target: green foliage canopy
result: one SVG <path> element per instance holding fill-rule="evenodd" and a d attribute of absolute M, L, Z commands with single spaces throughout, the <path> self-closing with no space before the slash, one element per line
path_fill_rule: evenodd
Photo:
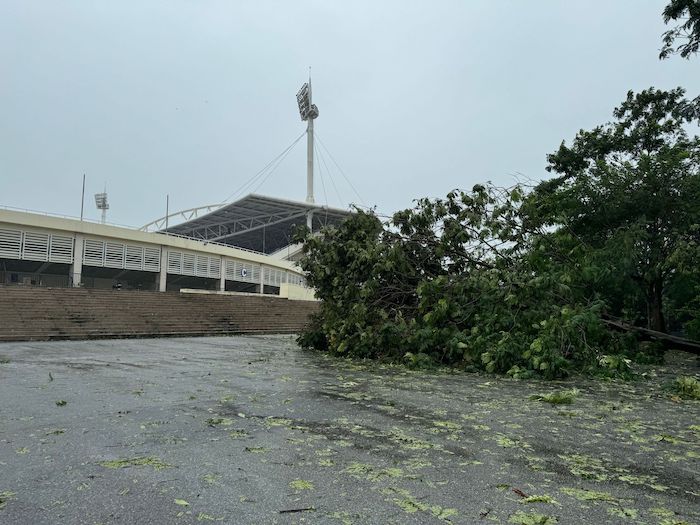
<path fill-rule="evenodd" d="M 664 59 L 674 54 L 680 54 L 681 57 L 688 58 L 692 55 L 697 53 L 700 48 L 700 0 L 673 0 L 663 9 L 663 19 L 666 24 L 672 21 L 683 21 L 678 25 L 667 31 L 662 35 L 663 46 L 660 53 L 660 58 Z M 676 42 L 680 40 L 682 42 L 677 45 Z"/>
<path fill-rule="evenodd" d="M 664 305 L 669 298 L 667 291 L 674 282 L 691 279 L 693 254 L 697 253 L 698 225 L 700 214 L 700 138 L 687 136 L 687 126 L 700 118 L 700 103 L 686 101 L 683 90 L 661 91 L 652 88 L 637 94 L 629 92 L 625 101 L 614 111 L 615 121 L 588 131 L 579 132 L 570 147 L 563 143 L 558 151 L 548 157 L 550 171 L 560 176 L 539 184 L 531 197 L 530 216 L 536 222 L 554 227 L 573 236 L 587 252 L 586 265 L 604 271 L 599 280 L 585 283 L 601 295 L 608 297 L 608 303 L 615 315 L 639 322 L 645 321 L 649 328 L 666 332 Z"/>

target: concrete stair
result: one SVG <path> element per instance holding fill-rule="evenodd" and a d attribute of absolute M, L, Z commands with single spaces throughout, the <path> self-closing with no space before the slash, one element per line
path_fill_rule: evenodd
<path fill-rule="evenodd" d="M 77 340 L 99 338 L 192 336 L 240 334 L 279 334 L 298 333 L 308 321 L 309 315 L 318 308 L 318 302 L 292 301 L 273 296 L 181 294 L 177 292 L 159 292 L 115 290 L 18 287 L 14 286 L 0 286 L 0 341 L 56 340 L 61 339 Z"/>

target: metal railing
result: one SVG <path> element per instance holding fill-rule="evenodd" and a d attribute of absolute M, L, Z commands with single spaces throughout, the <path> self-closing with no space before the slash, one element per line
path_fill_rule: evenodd
<path fill-rule="evenodd" d="M 206 240 L 170 232 L 157 231 L 155 232 L 147 232 L 171 237 L 180 238 L 186 240 L 195 241 L 207 245 L 209 244 L 226 248 L 239 250 L 250 253 L 270 257 L 267 253 L 247 248 L 227 244 L 214 241 L 208 241 Z M 81 218 L 68 215 L 16 207 L 5 205 L 0 205 L 0 209 L 5 209 L 11 211 L 16 211 L 37 214 L 45 216 L 81 221 Z M 101 224 L 147 233 L 140 229 L 135 227 L 116 223 L 102 222 L 98 220 L 88 219 L 83 218 L 81 222 L 88 222 L 94 224 Z"/>
<path fill-rule="evenodd" d="M 107 222 L 103 223 L 98 220 L 82 218 L 82 220 L 78 217 L 68 215 L 29 209 L 16 207 L 5 205 L 0 205 L 0 209 L 5 209 L 11 211 L 17 211 L 27 213 L 37 214 L 50 217 L 60 218 L 105 225 L 110 226 L 114 226 L 144 233 L 156 233 L 162 235 L 200 242 L 206 245 L 210 244 L 229 248 L 233 248 L 260 255 L 269 255 L 265 253 L 247 248 L 230 245 L 214 241 L 210 241 L 175 233 L 158 231 L 152 232 L 146 232 L 139 228 L 132 226 L 116 223 Z"/>

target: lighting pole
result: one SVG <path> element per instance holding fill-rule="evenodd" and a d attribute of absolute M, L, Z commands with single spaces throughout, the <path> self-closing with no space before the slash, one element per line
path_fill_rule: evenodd
<path fill-rule="evenodd" d="M 314 204 L 313 179 L 314 175 L 313 172 L 314 168 L 313 164 L 314 150 L 314 128 L 313 121 L 318 117 L 319 113 L 317 106 L 312 103 L 312 96 L 311 79 L 309 76 L 309 81 L 303 85 L 297 94 L 297 100 L 302 121 L 307 121 L 307 192 L 306 203 Z M 311 230 L 313 212 L 309 211 L 307 218 L 307 225 Z"/>
<path fill-rule="evenodd" d="M 106 212 L 109 208 L 109 206 L 106 192 L 95 194 L 95 201 L 97 209 L 101 211 L 102 215 L 101 216 L 101 223 L 105 225 L 106 219 Z"/>

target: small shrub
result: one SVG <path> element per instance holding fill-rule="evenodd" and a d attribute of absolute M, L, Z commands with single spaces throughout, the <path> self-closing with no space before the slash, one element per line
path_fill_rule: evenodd
<path fill-rule="evenodd" d="M 323 320 L 318 313 L 315 313 L 310 316 L 309 322 L 302 333 L 298 336 L 297 341 L 302 348 L 315 349 L 324 351 L 328 350 L 328 341 L 324 332 Z"/>
<path fill-rule="evenodd" d="M 610 377 L 615 377 L 628 378 L 632 376 L 631 363 L 633 362 L 623 354 L 612 354 L 610 355 L 604 355 L 598 358 L 598 368 L 594 371 L 599 375 Z"/>
<path fill-rule="evenodd" d="M 680 397 L 688 399 L 695 399 L 700 400 L 700 381 L 693 377 L 687 376 L 682 376 L 677 378 L 676 378 L 672 384 L 672 388 Z"/>
<path fill-rule="evenodd" d="M 578 396 L 579 392 L 576 388 L 568 390 L 554 392 L 546 394 L 537 394 L 530 396 L 530 400 L 541 401 L 555 405 L 568 404 L 572 404 L 575 399 Z"/>
<path fill-rule="evenodd" d="M 423 369 L 432 368 L 435 366 L 435 362 L 431 356 L 427 354 L 420 352 L 416 354 L 411 352 L 407 352 L 403 357 L 403 361 L 406 366 L 412 369 Z"/>

